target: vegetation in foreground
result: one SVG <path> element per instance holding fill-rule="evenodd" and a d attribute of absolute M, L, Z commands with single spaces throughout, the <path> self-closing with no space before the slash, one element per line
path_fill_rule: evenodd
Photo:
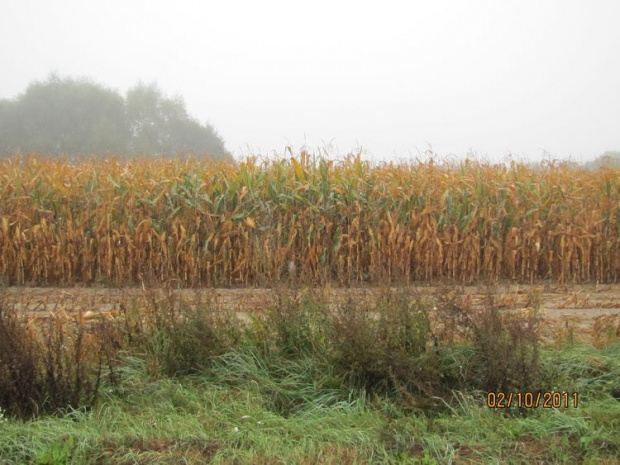
<path fill-rule="evenodd" d="M 317 294 L 277 291 L 270 307 L 246 322 L 206 302 L 194 307 L 154 292 L 145 309 L 126 301 L 119 319 L 86 322 L 81 313 L 74 318 L 50 320 L 44 325 L 28 325 L 10 308 L 0 305 L 0 405 L 2 409 L 0 457 L 4 463 L 207 463 L 361 463 L 410 462 L 429 463 L 499 461 L 519 462 L 617 462 L 620 456 L 620 326 L 604 327 L 606 343 L 597 348 L 567 344 L 541 347 L 539 340 L 540 321 L 535 311 L 523 316 L 497 309 L 490 296 L 484 308 L 472 308 L 450 297 L 432 302 L 401 289 L 360 307 L 341 306 L 329 309 Z M 490 409 L 486 404 L 486 393 L 539 391 L 578 392 L 578 407 Z"/>

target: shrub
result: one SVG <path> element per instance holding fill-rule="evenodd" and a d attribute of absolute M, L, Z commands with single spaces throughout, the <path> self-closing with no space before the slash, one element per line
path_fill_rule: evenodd
<path fill-rule="evenodd" d="M 162 376 L 174 376 L 199 372 L 205 369 L 213 356 L 220 355 L 238 343 L 243 333 L 235 315 L 231 312 L 216 308 L 210 300 L 199 300 L 191 304 L 180 299 L 171 288 L 165 288 L 162 295 L 153 290 L 146 292 L 147 308 L 138 309 L 134 306 L 130 312 L 135 322 L 127 329 L 133 340 L 131 350 L 145 353 L 150 374 L 155 377 Z"/>
<path fill-rule="evenodd" d="M 103 340 L 88 330 L 79 317 L 71 321 L 58 317 L 50 317 L 40 326 L 34 321 L 26 322 L 24 318 L 19 318 L 16 310 L 0 302 L 0 407 L 10 416 L 25 418 L 31 418 L 38 415 L 91 406 L 95 401 L 102 374 L 102 367 L 105 361 L 111 368 L 109 353 L 101 350 Z"/>
<path fill-rule="evenodd" d="M 332 345 L 332 361 L 340 372 L 349 379 L 355 387 L 364 389 L 369 392 L 383 393 L 390 392 L 399 394 L 412 406 L 428 406 L 434 396 L 440 391 L 438 366 L 439 358 L 432 333 L 428 314 L 430 303 L 401 289 L 397 292 L 386 291 L 374 304 L 365 304 L 361 306 L 354 306 L 352 302 L 342 306 L 335 312 Z"/>

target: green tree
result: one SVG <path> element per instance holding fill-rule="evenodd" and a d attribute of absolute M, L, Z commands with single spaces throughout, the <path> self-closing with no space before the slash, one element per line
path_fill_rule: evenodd
<path fill-rule="evenodd" d="M 586 168 L 593 170 L 597 169 L 601 167 L 614 168 L 620 167 L 620 151 L 607 151 L 601 155 L 594 160 L 585 164 Z"/>
<path fill-rule="evenodd" d="M 19 128 L 15 117 L 16 113 L 16 104 L 14 101 L 6 100 L 0 100 L 0 153 L 10 153 L 18 151 L 20 149 L 17 145 L 17 132 Z"/>
<path fill-rule="evenodd" d="M 117 93 L 85 79 L 77 80 L 62 78 L 52 74 L 47 81 L 32 83 L 22 95 L 15 100 L 1 106 L 7 108 L 1 118 L 8 120 L 5 130 L 0 130 L 0 138 L 6 130 L 12 135 L 3 140 L 2 147 L 5 151 L 20 149 L 24 152 L 34 151 L 51 154 L 65 154 L 69 155 L 103 153 L 107 151 L 124 152 L 128 144 L 128 133 L 126 129 L 124 102 L 121 96 Z"/>
<path fill-rule="evenodd" d="M 126 101 L 128 127 L 131 135 L 130 151 L 135 154 L 158 154 L 173 156 L 181 153 L 204 154 L 216 159 L 232 161 L 232 157 L 225 149 L 223 140 L 216 132 L 213 127 L 207 124 L 203 125 L 188 115 L 184 101 L 181 97 L 171 98 L 165 97 L 155 83 L 147 85 L 139 83 L 128 91 Z"/>
<path fill-rule="evenodd" d="M 86 79 L 61 78 L 53 73 L 46 81 L 31 83 L 23 94 L 12 100 L 0 100 L 0 153 L 12 155 L 17 152 L 38 152 L 48 154 L 87 155 L 104 153 L 162 155 L 174 156 L 180 153 L 203 155 L 220 160 L 233 161 L 232 156 L 226 151 L 223 140 L 209 124 L 202 125 L 188 115 L 184 101 L 180 98 L 166 98 L 155 84 L 145 85 L 140 83 L 129 90 L 125 99 L 118 93 Z"/>

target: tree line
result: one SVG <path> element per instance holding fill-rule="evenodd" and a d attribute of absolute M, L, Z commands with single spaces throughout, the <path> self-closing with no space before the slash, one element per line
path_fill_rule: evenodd
<path fill-rule="evenodd" d="M 172 98 L 165 96 L 156 84 L 139 83 L 127 91 L 125 98 L 117 92 L 87 79 L 62 78 L 52 73 L 45 81 L 31 83 L 24 93 L 13 99 L 0 100 L 0 155 L 10 156 L 19 153 L 37 152 L 52 155 L 63 155 L 74 156 L 113 153 L 117 154 L 174 156 L 180 154 L 204 155 L 217 160 L 233 161 L 232 156 L 226 149 L 223 140 L 210 124 L 202 124 L 188 114 L 184 100 L 180 97 Z"/>

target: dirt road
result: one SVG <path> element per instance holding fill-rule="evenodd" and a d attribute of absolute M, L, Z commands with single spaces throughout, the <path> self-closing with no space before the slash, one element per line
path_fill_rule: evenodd
<path fill-rule="evenodd" d="M 620 330 L 620 284 L 594 285 L 559 285 L 555 284 L 521 285 L 498 285 L 491 289 L 481 286 L 420 286 L 409 289 L 433 299 L 451 292 L 475 306 L 481 304 L 490 291 L 498 307 L 510 310 L 533 308 L 540 305 L 547 336 L 552 338 L 562 332 L 572 332 L 585 339 L 598 327 L 604 326 L 610 331 Z M 10 287 L 0 291 L 5 304 L 11 305 L 31 318 L 40 319 L 61 313 L 72 315 L 80 311 L 95 314 L 110 312 L 134 301 L 139 307 L 147 298 L 165 299 L 164 291 L 158 291 L 154 294 L 139 288 L 52 288 Z M 273 301 L 275 295 L 273 289 L 203 289 L 197 290 L 185 289 L 173 291 L 172 297 L 175 301 L 182 300 L 191 304 L 209 299 L 219 308 L 235 311 L 241 316 L 267 308 Z M 371 298 L 382 291 L 370 288 L 328 288 L 320 290 L 330 305 L 338 305 L 350 299 L 354 303 Z M 287 289 L 288 294 L 299 296 L 301 290 Z"/>

